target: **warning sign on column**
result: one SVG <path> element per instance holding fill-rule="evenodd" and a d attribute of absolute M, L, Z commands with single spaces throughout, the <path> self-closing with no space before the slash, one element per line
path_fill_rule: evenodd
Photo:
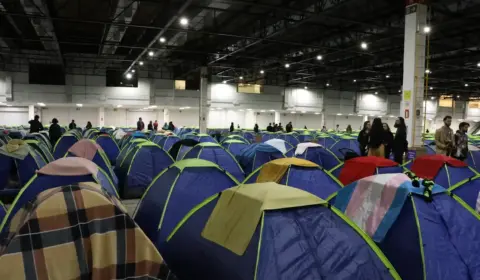
<path fill-rule="evenodd" d="M 411 100 L 411 96 L 412 92 L 409 90 L 405 90 L 403 94 L 403 100 L 405 101 L 409 101 Z"/>

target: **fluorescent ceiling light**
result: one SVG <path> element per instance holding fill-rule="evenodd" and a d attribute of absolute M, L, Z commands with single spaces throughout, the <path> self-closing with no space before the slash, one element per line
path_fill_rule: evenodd
<path fill-rule="evenodd" d="M 296 114 L 296 112 L 292 111 L 293 112 L 289 112 L 292 114 Z"/>
<path fill-rule="evenodd" d="M 46 106 L 46 104 L 44 103 L 39 102 L 41 103 L 38 103 L 36 104 L 43 107 Z"/>
<path fill-rule="evenodd" d="M 119 108 L 123 107 L 123 105 L 118 105 L 115 107 Z"/>
<path fill-rule="evenodd" d="M 323 59 L 322 55 L 318 55 L 317 58 L 317 60 L 322 60 Z"/>
<path fill-rule="evenodd" d="M 267 111 L 264 110 L 259 111 L 262 112 L 262 113 Z"/>
<path fill-rule="evenodd" d="M 143 60 L 142 62 L 141 60 L 139 63 L 140 66 L 143 66 L 144 64 Z"/>
<path fill-rule="evenodd" d="M 426 26 L 423 28 L 423 32 L 427 34 L 431 32 L 431 27 L 430 26 Z"/>
<path fill-rule="evenodd" d="M 307 112 L 305 111 L 300 112 L 304 114 Z"/>
<path fill-rule="evenodd" d="M 252 111 L 252 109 L 247 109 L 248 111 Z"/>
<path fill-rule="evenodd" d="M 77 107 L 83 107 L 83 104 L 76 104 Z"/>
<path fill-rule="evenodd" d="M 180 20 L 180 24 L 184 26 L 188 25 L 189 24 L 189 20 L 185 17 L 182 17 Z"/>
<path fill-rule="evenodd" d="M 152 106 L 147 107 L 153 109 L 157 108 L 157 106 L 156 105 L 152 105 Z"/>
<path fill-rule="evenodd" d="M 315 115 L 319 115 L 321 113 L 316 112 Z"/>
<path fill-rule="evenodd" d="M 275 112 L 275 110 L 271 109 L 273 110 L 268 110 L 271 112 Z"/>
<path fill-rule="evenodd" d="M 186 107 L 183 109 L 190 109 L 192 107 Z"/>
<path fill-rule="evenodd" d="M 342 116 L 342 114 L 341 113 L 337 113 L 337 116 Z"/>

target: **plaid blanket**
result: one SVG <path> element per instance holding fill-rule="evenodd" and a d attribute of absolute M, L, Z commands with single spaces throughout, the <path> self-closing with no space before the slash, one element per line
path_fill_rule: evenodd
<path fill-rule="evenodd" d="M 169 271 L 155 247 L 141 230 L 127 214 L 120 202 L 102 191 L 98 185 L 81 183 L 77 186 L 60 187 L 42 192 L 33 203 L 28 204 L 14 216 L 9 227 L 9 238 L 0 244 L 0 279 L 30 280 L 109 279 L 169 279 Z"/>

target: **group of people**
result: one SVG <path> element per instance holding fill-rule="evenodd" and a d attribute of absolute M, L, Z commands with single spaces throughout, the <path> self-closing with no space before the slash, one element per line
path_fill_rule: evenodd
<path fill-rule="evenodd" d="M 408 152 L 408 145 L 405 121 L 402 117 L 398 117 L 395 123 L 396 132 L 394 136 L 390 129 L 389 125 L 386 123 L 382 123 L 381 118 L 375 118 L 371 124 L 369 121 L 364 122 L 363 128 L 360 132 L 357 139 L 360 144 L 360 149 L 362 156 L 368 155 L 369 156 L 373 156 L 389 158 L 393 152 L 394 161 L 400 164 L 403 164 L 403 155 Z"/>
<path fill-rule="evenodd" d="M 49 135 L 50 141 L 53 147 L 55 145 L 62 135 L 62 131 L 57 118 L 53 118 L 51 122 L 51 124 L 49 128 Z M 29 120 L 30 128 L 30 133 L 37 133 L 44 130 L 43 124 L 40 122 L 40 118 L 39 115 L 35 115 L 33 120 Z M 73 119 L 69 125 L 69 130 L 75 129 L 78 127 L 77 126 L 74 119 Z M 90 121 L 88 121 L 86 127 L 84 128 L 88 129 L 92 129 L 92 125 Z"/>
<path fill-rule="evenodd" d="M 450 127 L 452 122 L 452 116 L 447 116 L 443 118 L 444 125 L 436 131 L 435 136 L 436 153 L 449 156 L 463 161 L 467 158 L 468 154 L 468 138 L 467 133 L 470 125 L 466 122 L 461 122 L 458 129 L 455 134 Z"/>
<path fill-rule="evenodd" d="M 347 127 L 345 131 L 348 135 L 349 134 L 353 133 L 353 130 L 350 124 L 348 125 L 347 126 Z M 340 126 L 338 123 L 336 126 L 335 132 L 341 132 L 340 130 Z M 321 130 L 321 132 L 328 132 L 327 128 L 325 127 L 327 126 L 323 126 Z"/>
<path fill-rule="evenodd" d="M 150 121 L 147 127 L 147 130 L 152 131 L 158 131 L 158 122 L 156 119 L 155 122 Z M 174 131 L 175 127 L 172 121 L 168 122 L 170 123 L 165 122 L 163 128 L 162 126 L 162 130 L 165 130 Z M 137 131 L 142 131 L 145 129 L 145 125 L 141 117 L 140 117 L 138 121 L 137 122 Z"/>

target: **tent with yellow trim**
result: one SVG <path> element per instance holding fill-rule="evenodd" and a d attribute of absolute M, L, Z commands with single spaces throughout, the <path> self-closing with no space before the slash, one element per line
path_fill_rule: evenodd
<path fill-rule="evenodd" d="M 340 212 L 321 199 L 305 191 L 273 183 L 261 183 L 238 186 L 224 191 L 207 199 L 189 211 L 169 235 L 168 242 L 156 245 L 171 270 L 181 279 L 238 280 L 268 280 L 275 279 L 304 280 L 308 279 L 377 280 L 400 279 L 395 270 L 380 250 L 368 236 Z"/>
<path fill-rule="evenodd" d="M 143 194 L 145 190 L 152 181 L 154 177 L 175 162 L 170 155 L 156 144 L 147 141 L 137 145 L 128 152 L 120 165 L 115 168 L 115 172 L 118 178 L 120 194 L 122 198 L 140 198 Z"/>
<path fill-rule="evenodd" d="M 327 199 L 342 188 L 342 184 L 331 174 L 315 163 L 303 159 L 295 158 L 282 158 L 268 162 L 256 170 L 245 179 L 244 183 L 249 184 L 256 183 L 273 182 L 301 189 L 317 196 L 323 199 Z"/>
<path fill-rule="evenodd" d="M 136 222 L 153 242 L 164 242 L 173 229 L 187 213 L 191 209 L 207 198 L 224 190 L 239 184 L 237 180 L 230 174 L 212 162 L 200 159 L 187 159 L 177 162 L 164 171 L 155 178 L 145 192 L 145 193 L 138 205 L 134 218 Z"/>

